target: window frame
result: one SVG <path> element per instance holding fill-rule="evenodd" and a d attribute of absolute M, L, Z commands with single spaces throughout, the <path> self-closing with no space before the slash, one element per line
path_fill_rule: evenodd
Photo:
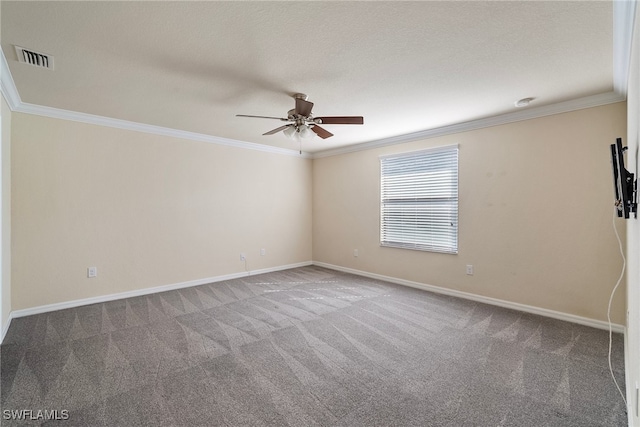
<path fill-rule="evenodd" d="M 449 254 L 458 254 L 459 220 L 459 145 L 455 144 L 407 152 L 383 155 L 379 156 L 380 164 L 380 246 Z M 405 192 L 406 184 L 414 182 L 415 177 L 401 178 L 394 183 L 388 181 L 394 174 L 390 173 L 389 168 L 394 168 L 401 173 L 403 168 L 407 175 L 425 174 L 414 189 L 414 193 L 421 192 L 423 197 L 412 197 L 407 194 L 389 201 L 389 195 L 396 196 Z M 449 175 L 450 184 L 433 185 L 433 177 L 438 175 L 443 176 Z M 412 218 L 405 212 L 422 212 Z M 450 223 L 452 228 L 447 230 L 446 223 Z M 396 218 L 389 218 L 394 214 Z M 418 224 L 422 222 L 424 226 Z"/>

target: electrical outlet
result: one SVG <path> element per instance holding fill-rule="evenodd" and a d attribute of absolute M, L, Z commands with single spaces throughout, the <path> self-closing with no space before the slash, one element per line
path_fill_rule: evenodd
<path fill-rule="evenodd" d="M 87 277 L 89 278 L 93 278 L 97 277 L 97 267 L 88 267 L 87 270 Z"/>
<path fill-rule="evenodd" d="M 246 261 L 246 257 L 244 253 L 241 253 L 240 256 L 240 260 L 242 261 Z"/>
<path fill-rule="evenodd" d="M 263 256 L 267 255 L 266 254 L 266 249 L 264 248 L 263 247 L 260 251 L 260 255 Z"/>
<path fill-rule="evenodd" d="M 472 275 L 474 274 L 473 265 L 466 265 L 466 274 L 468 275 Z"/>
<path fill-rule="evenodd" d="M 358 249 L 354 249 L 353 254 L 354 257 L 358 257 L 359 255 L 359 251 Z"/>

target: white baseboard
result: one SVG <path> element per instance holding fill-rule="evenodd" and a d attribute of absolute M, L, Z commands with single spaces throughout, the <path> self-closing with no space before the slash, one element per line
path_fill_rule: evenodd
<path fill-rule="evenodd" d="M 479 295 L 445 288 L 397 278 L 344 267 L 326 263 L 314 261 L 313 265 L 371 278 L 387 281 L 393 283 L 447 295 L 515 310 L 534 314 L 583 325 L 593 327 L 599 329 L 609 330 L 609 323 L 604 321 L 597 320 L 542 308 Z M 613 332 L 624 334 L 626 329 L 623 325 L 616 324 L 612 324 L 611 328 Z"/>
<path fill-rule="evenodd" d="M 11 321 L 13 318 L 13 312 L 10 312 L 6 323 L 2 328 L 2 329 L 0 332 L 0 343 L 2 343 L 7 332 L 11 323 Z"/>
<path fill-rule="evenodd" d="M 246 272 L 234 273 L 226 275 L 217 276 L 178 283 L 117 293 L 51 304 L 13 311 L 10 313 L 9 320 L 4 329 L 8 329 L 11 319 L 53 311 L 121 299 L 145 295 L 196 286 L 260 274 L 313 265 L 311 261 L 298 263 L 285 265 Z M 3 330 L 2 339 L 3 341 L 6 330 Z"/>
<path fill-rule="evenodd" d="M 7 322 L 2 329 L 0 337 L 0 342 L 2 342 L 9 328 L 12 319 L 59 310 L 126 298 L 179 289 L 255 275 L 312 265 L 386 281 L 415 288 L 475 301 L 566 321 L 605 330 L 609 330 L 609 324 L 606 322 L 546 309 L 454 290 L 426 284 L 368 272 L 316 261 L 309 261 L 285 265 L 246 272 L 235 273 L 172 284 L 123 292 L 51 304 L 24 309 L 11 311 Z M 614 323 L 611 328 L 614 333 L 625 333 L 625 327 Z"/>

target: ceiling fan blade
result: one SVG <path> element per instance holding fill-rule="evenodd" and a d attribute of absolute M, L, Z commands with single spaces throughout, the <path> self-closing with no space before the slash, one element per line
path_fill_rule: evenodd
<path fill-rule="evenodd" d="M 292 125 L 285 125 L 280 127 L 279 127 L 263 134 L 263 136 L 266 135 L 271 135 L 279 132 L 287 128 Z"/>
<path fill-rule="evenodd" d="M 323 139 L 329 138 L 330 137 L 334 135 L 325 129 L 317 125 L 315 125 L 310 129 L 314 132 L 320 137 Z"/>
<path fill-rule="evenodd" d="M 304 117 L 308 117 L 311 113 L 314 104 L 313 103 L 300 98 L 296 98 L 295 101 L 295 113 L 300 115 Z"/>
<path fill-rule="evenodd" d="M 288 121 L 288 119 L 287 118 L 283 118 L 267 116 L 263 116 L 247 115 L 238 114 L 236 117 L 242 117 L 257 118 L 274 119 L 284 121 Z"/>
<path fill-rule="evenodd" d="M 335 116 L 331 117 L 318 117 L 314 120 L 320 120 L 319 123 L 324 124 L 353 124 L 362 125 L 364 120 L 362 116 Z"/>

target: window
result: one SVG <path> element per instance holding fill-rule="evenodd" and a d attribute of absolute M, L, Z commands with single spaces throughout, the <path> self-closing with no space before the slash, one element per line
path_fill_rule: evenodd
<path fill-rule="evenodd" d="M 409 153 L 381 156 L 381 245 L 385 246 L 448 253 L 457 253 L 458 205 L 458 146 L 448 146 Z"/>

